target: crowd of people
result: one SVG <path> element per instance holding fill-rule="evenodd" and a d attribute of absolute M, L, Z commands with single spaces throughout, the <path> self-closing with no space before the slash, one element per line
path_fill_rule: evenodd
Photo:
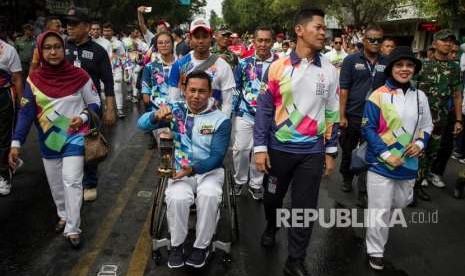
<path fill-rule="evenodd" d="M 4 36 L 0 38 L 0 157 L 0 194 L 9 195 L 13 173 L 21 164 L 21 150 L 33 121 L 37 126 L 42 159 L 59 218 L 56 227 L 76 249 L 81 244 L 80 213 L 82 202 L 97 200 L 98 165 L 84 163 L 84 136 L 89 129 L 90 111 L 98 114 L 106 126 L 114 125 L 117 117 L 124 119 L 127 105 L 142 100 L 146 112 L 138 119 L 138 127 L 152 136 L 151 147 L 155 146 L 162 135 L 172 135 L 175 141 L 176 174 L 170 179 L 166 191 L 167 218 L 171 237 L 171 248 L 168 260 L 170 269 L 187 265 L 198 268 L 205 264 L 216 225 L 224 178 L 223 160 L 231 144 L 236 196 L 248 191 L 254 200 L 263 201 L 266 223 L 261 239 L 261 246 L 274 247 L 277 230 L 276 213 L 290 187 L 291 208 L 316 209 L 321 178 L 334 172 L 339 151 L 342 159 L 339 168 L 342 178 L 341 189 L 349 194 L 353 189 L 353 179 L 357 178 L 358 205 L 362 208 L 383 210 L 382 220 L 387 223 L 392 215 L 392 209 L 419 204 L 417 199 L 432 200 L 424 188 L 430 184 L 442 189 L 446 186 L 442 177 L 450 156 L 465 164 L 465 137 L 462 133 L 464 106 L 462 102 L 465 55 L 459 60 L 460 44 L 448 29 L 435 32 L 429 55 L 420 60 L 408 46 L 397 46 L 394 39 L 385 36 L 382 29 L 375 25 L 358 30 L 345 30 L 343 35 L 334 35 L 328 50 L 323 10 L 303 9 L 295 15 L 291 39 L 267 26 L 256 27 L 250 41 L 248 34 L 241 37 L 223 25 L 215 31 L 205 19 L 193 20 L 186 35 L 180 27 L 172 28 L 168 22 L 159 20 L 152 31 L 144 20 L 145 6 L 137 8 L 138 25 L 117 34 L 111 23 L 92 22 L 86 13 L 72 8 L 66 16 L 66 34 L 57 16 L 45 19 L 45 30 L 35 39 L 31 25 L 23 25 L 24 35 L 10 45 Z M 285 275 L 309 275 L 304 262 L 312 231 L 311 227 L 289 228 L 288 257 L 284 269 Z M 383 257 L 389 229 L 377 224 L 367 229 L 366 248 L 370 267 L 377 270 L 384 269 Z M 186 259 L 183 255 L 190 207 L 195 202 L 197 214 L 196 238 L 191 255 Z M 365 160 L 369 167 L 358 172 L 352 169 L 353 151 L 366 146 Z M 458 176 L 453 196 L 463 198 L 465 175 Z"/>

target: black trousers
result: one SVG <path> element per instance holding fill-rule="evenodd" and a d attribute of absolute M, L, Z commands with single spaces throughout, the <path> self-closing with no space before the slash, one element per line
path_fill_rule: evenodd
<path fill-rule="evenodd" d="M 442 133 L 441 138 L 440 146 L 439 150 L 437 154 L 437 159 L 433 162 L 432 167 L 432 172 L 438 175 L 442 176 L 444 172 L 449 159 L 452 153 L 454 145 L 454 137 L 453 133 L 455 122 L 455 113 L 450 111 L 448 118 L 447 124 Z"/>
<path fill-rule="evenodd" d="M 0 89 L 0 174 L 2 177 L 9 178 L 9 172 L 8 157 L 11 141 L 15 119 L 15 110 L 13 101 L 12 96 L 9 89 Z"/>
<path fill-rule="evenodd" d="M 270 149 L 269 152 L 271 164 L 271 169 L 268 175 L 265 176 L 264 182 L 265 190 L 263 203 L 264 203 L 265 214 L 268 225 L 272 226 L 276 226 L 276 219 L 277 209 L 282 207 L 284 198 L 291 182 L 291 209 L 313 209 L 317 208 L 317 204 L 320 184 L 324 166 L 324 154 L 294 154 Z M 288 235 L 288 249 L 289 257 L 296 259 L 301 259 L 305 258 L 308 245 L 310 240 L 313 224 L 310 224 L 309 227 L 289 228 Z M 272 178 L 277 179 L 277 183 L 275 187 L 271 187 Z"/>
<path fill-rule="evenodd" d="M 341 129 L 340 141 L 340 145 L 342 152 L 342 157 L 339 170 L 343 177 L 343 181 L 351 183 L 354 177 L 354 173 L 350 170 L 351 160 L 351 156 L 352 152 L 358 145 L 364 141 L 361 132 L 361 118 L 348 118 L 348 127 Z M 358 186 L 359 192 L 366 192 L 366 173 L 364 173 L 359 175 L 358 180 Z"/>

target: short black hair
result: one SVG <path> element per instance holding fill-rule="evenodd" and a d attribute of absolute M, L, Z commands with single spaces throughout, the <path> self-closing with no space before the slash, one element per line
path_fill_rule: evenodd
<path fill-rule="evenodd" d="M 269 26 L 259 26 L 255 29 L 254 33 L 254 37 L 256 37 L 259 31 L 267 31 L 271 33 L 272 35 L 273 40 L 275 38 L 275 34 L 273 29 Z"/>
<path fill-rule="evenodd" d="M 295 14 L 294 18 L 294 22 L 293 26 L 297 26 L 297 25 L 305 23 L 308 21 L 314 20 L 313 19 L 313 17 L 316 16 L 324 17 L 325 15 L 324 11 L 320 9 L 316 8 L 305 8 L 300 10 Z"/>
<path fill-rule="evenodd" d="M 101 23 L 97 21 L 93 21 L 89 24 L 92 25 L 99 25 L 97 26 L 101 27 Z"/>
<path fill-rule="evenodd" d="M 105 28 L 111 28 L 113 31 L 113 25 L 109 22 L 104 22 L 106 23 L 102 24 L 102 29 Z"/>
<path fill-rule="evenodd" d="M 451 42 L 453 45 L 460 46 L 460 41 L 459 41 L 456 39 L 452 39 Z"/>
<path fill-rule="evenodd" d="M 383 32 L 383 30 L 379 25 L 375 24 L 370 24 L 370 26 L 369 24 L 365 30 L 365 34 L 369 32 L 369 31 L 382 32 Z"/>
<path fill-rule="evenodd" d="M 333 37 L 333 41 L 337 40 L 335 39 L 337 38 L 341 38 L 339 39 L 343 40 L 341 35 L 336 35 Z"/>
<path fill-rule="evenodd" d="M 197 79 L 203 79 L 208 81 L 209 90 L 212 90 L 212 80 L 209 74 L 203 71 L 199 70 L 194 70 L 193 72 L 189 73 L 186 77 L 185 85 L 187 86 L 188 83 L 190 79 L 196 78 Z"/>
<path fill-rule="evenodd" d="M 22 25 L 22 30 L 24 31 L 28 30 L 32 31 L 33 30 L 33 26 L 30 24 L 27 23 Z"/>
<path fill-rule="evenodd" d="M 291 47 L 290 46 L 290 45 L 289 41 L 285 41 L 282 43 L 282 47 L 285 46 Z"/>
<path fill-rule="evenodd" d="M 397 45 L 397 41 L 392 37 L 391 37 L 387 36 L 389 37 L 384 37 L 383 42 L 386 41 L 393 41 L 395 45 Z"/>

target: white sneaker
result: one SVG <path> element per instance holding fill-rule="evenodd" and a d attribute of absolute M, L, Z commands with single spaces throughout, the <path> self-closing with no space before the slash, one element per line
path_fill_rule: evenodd
<path fill-rule="evenodd" d="M 421 185 L 423 187 L 428 187 L 429 183 L 427 179 L 426 178 L 422 180 Z"/>
<path fill-rule="evenodd" d="M 461 164 L 465 164 L 465 158 L 462 158 L 458 159 L 458 162 Z"/>
<path fill-rule="evenodd" d="M 429 179 L 434 186 L 439 188 L 443 188 L 447 186 L 446 185 L 443 181 L 440 176 L 435 174 L 431 173 Z"/>
<path fill-rule="evenodd" d="M 11 188 L 11 184 L 8 182 L 9 181 L 1 176 L 0 177 L 0 195 L 5 196 L 9 194 L 10 194 Z"/>

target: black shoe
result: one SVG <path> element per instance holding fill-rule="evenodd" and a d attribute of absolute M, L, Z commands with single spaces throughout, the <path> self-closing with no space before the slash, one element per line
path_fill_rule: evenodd
<path fill-rule="evenodd" d="M 175 246 L 177 247 L 172 246 L 170 251 L 168 259 L 167 266 L 172 269 L 173 268 L 179 268 L 184 266 L 183 247 L 183 245 L 179 245 L 181 246 Z"/>
<path fill-rule="evenodd" d="M 416 193 L 418 199 L 420 199 L 424 201 L 431 201 L 431 197 L 426 192 L 423 188 L 424 187 L 419 187 L 414 190 L 414 193 Z"/>
<path fill-rule="evenodd" d="M 456 187 L 454 188 L 453 197 L 457 199 L 462 199 L 464 196 L 464 191 L 463 187 L 459 188 L 461 187 Z"/>
<path fill-rule="evenodd" d="M 310 274 L 304 264 L 304 261 L 300 259 L 294 260 L 292 260 L 288 258 L 285 264 L 283 271 L 285 275 L 290 276 L 310 276 Z"/>
<path fill-rule="evenodd" d="M 64 229 L 66 225 L 66 221 L 62 219 L 60 219 L 55 226 L 55 232 L 58 233 L 63 233 Z"/>
<path fill-rule="evenodd" d="M 264 247 L 273 247 L 275 244 L 275 237 L 277 230 L 275 227 L 271 227 L 267 226 L 261 237 L 261 245 Z"/>
<path fill-rule="evenodd" d="M 196 268 L 200 268 L 204 266 L 207 260 L 209 253 L 209 252 L 208 248 L 202 249 L 193 247 L 191 254 L 186 261 L 185 264 L 192 267 Z"/>
<path fill-rule="evenodd" d="M 341 188 L 342 191 L 348 193 L 352 191 L 353 190 L 352 185 L 352 181 L 343 181 Z"/>
<path fill-rule="evenodd" d="M 369 256 L 368 259 L 369 264 L 372 269 L 377 270 L 383 270 L 384 268 L 384 262 L 383 257 L 377 257 Z"/>
<path fill-rule="evenodd" d="M 358 200 L 356 205 L 360 208 L 364 208 L 363 209 L 367 208 L 367 193 L 365 192 L 359 192 L 358 195 Z"/>
<path fill-rule="evenodd" d="M 66 238 L 70 244 L 72 248 L 76 249 L 80 248 L 81 244 L 80 237 L 79 235 L 69 235 L 71 236 L 67 236 Z"/>

